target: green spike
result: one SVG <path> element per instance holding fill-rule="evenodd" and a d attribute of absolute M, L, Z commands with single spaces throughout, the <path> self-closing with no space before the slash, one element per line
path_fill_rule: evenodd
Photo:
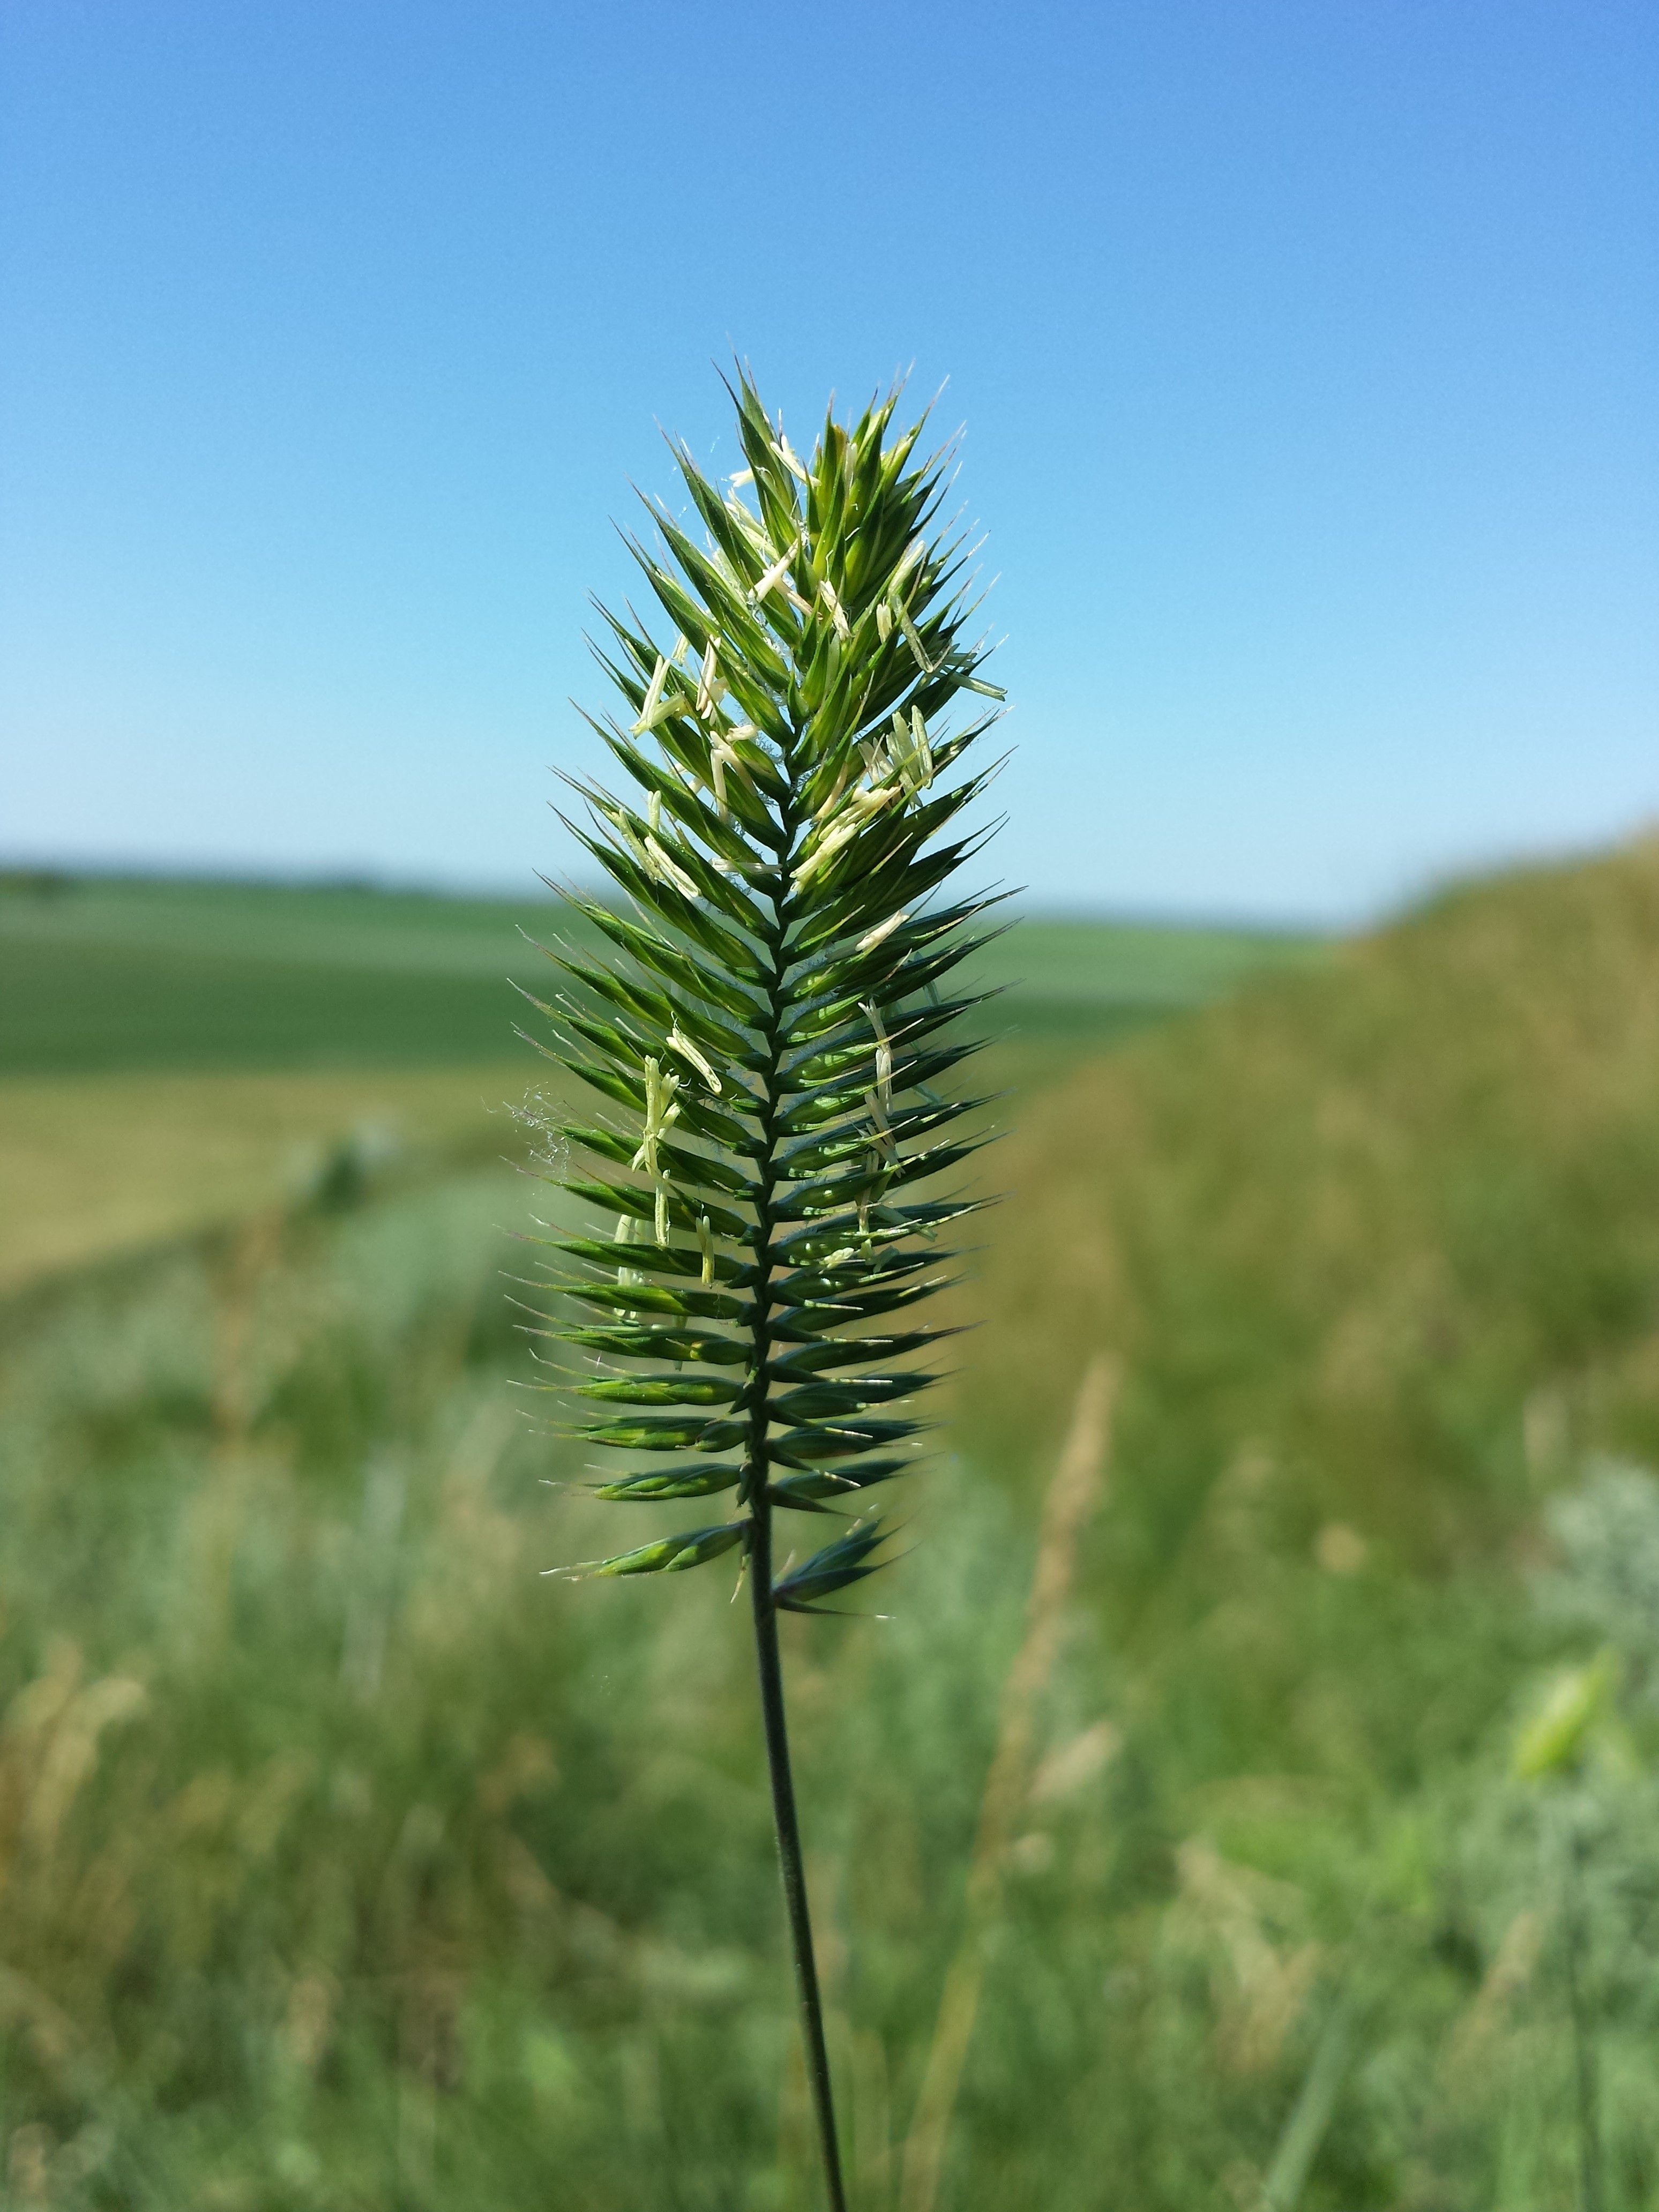
<path fill-rule="evenodd" d="M 969 1191 L 914 1200 L 982 1144 L 987 1100 L 939 1090 L 980 1044 L 964 1021 L 991 994 L 939 987 L 995 933 L 988 896 L 951 890 L 990 831 L 959 826 L 989 781 L 980 746 L 1000 696 L 967 639 L 961 548 L 939 529 L 949 456 L 920 459 L 922 417 L 901 424 L 899 386 L 848 422 L 830 412 L 811 455 L 800 453 L 742 367 L 727 378 L 745 469 L 719 483 L 672 445 L 690 503 L 678 512 L 649 500 L 653 541 L 628 540 L 677 646 L 602 608 L 598 664 L 615 690 L 611 714 L 588 718 L 628 781 L 629 801 L 579 781 L 586 819 L 566 826 L 618 896 L 568 895 L 607 957 L 554 950 L 559 994 L 528 1002 L 548 1031 L 530 1040 L 609 1105 L 556 1133 L 577 1159 L 546 1178 L 607 1218 L 597 1235 L 562 1220 L 539 1240 L 563 1318 L 537 1335 L 624 1364 L 560 1384 L 584 1407 L 616 1407 L 567 1433 L 661 1463 L 598 1485 L 599 1498 L 635 1504 L 736 1491 L 738 1517 L 568 1571 L 603 1577 L 676 1571 L 743 1547 L 805 2037 L 831 2212 L 846 2212 L 784 1729 L 777 1613 L 817 1613 L 881 1565 L 884 1526 L 862 1519 L 793 1571 L 774 1572 L 773 1513 L 823 1511 L 911 1469 L 922 1422 L 886 1413 L 938 1379 L 915 1361 L 952 1331 L 887 1324 L 956 1280 L 939 1233 L 987 1201 Z"/>

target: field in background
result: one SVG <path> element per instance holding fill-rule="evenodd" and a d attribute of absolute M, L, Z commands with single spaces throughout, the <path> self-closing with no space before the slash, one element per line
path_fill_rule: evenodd
<path fill-rule="evenodd" d="M 1012 1200 L 986 1218 L 942 1453 L 897 1505 L 909 1555 L 876 1588 L 885 1623 L 790 1622 L 790 1693 L 858 2212 L 901 2212 L 908 2141 L 947 1972 L 967 1958 L 963 1890 L 1052 1473 L 1084 1372 L 1103 1350 L 1120 1370 L 1105 1494 L 1069 1552 L 1074 1584 L 1034 1705 L 935 2212 L 1098 2212 L 1103 2179 L 1142 2212 L 1574 2212 L 1589 2156 L 1601 2212 L 1647 2212 L 1659 2199 L 1651 2055 L 1659 2038 L 1659 845 L 1460 890 L 1375 938 L 1255 975 L 1101 1052 L 1126 993 L 1050 994 L 1078 1027 L 998 1048 L 1054 1079 L 1028 1086 L 993 1170 Z M 321 1157 L 283 1202 L 0 1303 L 0 2125 L 10 2198 L 76 2212 L 509 2212 L 548 2201 L 598 2212 L 805 2212 L 812 2187 L 743 1619 L 718 1571 L 659 1585 L 548 1584 L 537 1570 L 697 1518 L 592 1502 L 575 1448 L 544 1432 L 502 1281 L 504 1236 L 537 1195 L 455 1135 L 421 1162 L 367 1148 Z M 360 1079 L 319 1069 L 16 1079 L 63 1085 L 41 1121 L 105 1085 L 242 1084 L 278 1147 L 349 1100 L 283 1108 L 285 1089 Z M 483 1064 L 425 1071 L 478 1091 Z"/>
<path fill-rule="evenodd" d="M 205 1226 L 295 1194 L 352 1133 L 418 1165 L 520 1151 L 506 1109 L 546 1073 L 512 1030 L 538 1021 L 507 980 L 547 996 L 558 978 L 533 943 L 571 930 L 571 917 L 550 902 L 485 902 L 359 889 L 38 878 L 0 879 L 0 1290 L 51 1270 Z M 1261 933 L 1036 921 L 988 949 L 978 965 L 983 984 L 1006 989 L 988 1018 L 1008 1035 L 996 1083 L 1038 1087 L 1084 1054 L 1171 1012 L 1204 1001 L 1252 970 L 1320 957 L 1317 940 Z"/>
<path fill-rule="evenodd" d="M 535 945 L 564 933 L 588 942 L 582 923 L 551 901 L 495 902 L 364 889 L 130 880 L 0 878 L 0 1075 L 54 1075 L 117 1070 L 419 1065 L 500 1060 L 512 1055 L 512 1024 L 524 1012 L 505 979 L 546 994 L 552 972 Z M 975 966 L 983 984 L 1011 992 L 1005 1018 L 1024 1030 L 1093 1036 L 1207 1000 L 1254 970 L 1318 957 L 1318 940 L 1290 933 L 1036 919 L 987 949 Z"/>

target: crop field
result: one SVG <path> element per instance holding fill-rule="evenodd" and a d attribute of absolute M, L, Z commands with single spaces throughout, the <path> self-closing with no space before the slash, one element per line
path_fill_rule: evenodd
<path fill-rule="evenodd" d="M 498 1060 L 513 1057 L 512 1024 L 524 1012 L 508 981 L 546 994 L 551 972 L 538 947 L 559 936 L 590 942 L 581 921 L 551 900 L 512 903 L 371 890 L 34 877 L 0 883 L 0 1075 L 64 1075 L 130 1070 L 424 1066 Z M 1200 1003 L 1254 969 L 1319 958 L 1319 941 L 1291 933 L 1036 919 L 988 949 L 978 964 L 984 986 L 1013 993 L 1006 1021 L 1027 1031 L 1111 1035 L 1155 1015 Z"/>
<path fill-rule="evenodd" d="M 951 1318 L 974 1322 L 877 1620 L 789 1622 L 789 1691 L 836 2068 L 860 2212 L 1566 2212 L 1659 2203 L 1659 847 L 1467 888 L 1352 944 L 1030 921 L 984 957 L 1006 1136 L 983 1173 L 1004 1194 Z M 540 1577 L 615 1538 L 573 1447 L 550 1433 L 510 1286 L 541 1202 L 536 1129 L 504 1110 L 558 1075 L 514 1040 L 503 970 L 535 989 L 550 909 L 341 891 L 108 883 L 0 893 L 0 1200 L 8 1224 L 0 1368 L 0 2137 L 7 2203 L 154 2210 L 802 2212 L 817 2203 L 744 1620 L 714 1580 L 568 1585 Z M 960 2051 L 935 2158 L 915 2118 L 945 2044 Z M 1027 1619 L 1035 1574 L 1060 1607 Z"/>
<path fill-rule="evenodd" d="M 514 1152 L 508 1111 L 539 1080 L 536 1057 L 513 1032 L 535 1015 L 513 986 L 548 996 L 559 978 L 540 948 L 561 933 L 583 943 L 582 924 L 551 902 L 495 902 L 363 890 L 40 878 L 0 880 L 0 1217 L 7 1221 L 0 1290 L 56 1268 L 222 1221 L 293 1194 L 354 1131 L 423 1165 Z M 981 962 L 989 1025 L 1006 1036 L 1000 1079 L 1026 1088 L 1148 1022 L 1213 996 L 1244 973 L 1323 957 L 1318 940 L 1287 934 L 1036 921 L 988 949 Z"/>

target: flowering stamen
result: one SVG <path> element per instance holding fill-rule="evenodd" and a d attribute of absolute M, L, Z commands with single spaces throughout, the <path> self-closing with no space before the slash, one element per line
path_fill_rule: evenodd
<path fill-rule="evenodd" d="M 875 1155 L 878 1159 L 884 1158 L 890 1161 L 896 1159 L 896 1145 L 890 1128 L 882 1099 L 878 1091 L 872 1088 L 865 1094 L 866 1101 L 876 1133 Z M 888 1073 L 890 1079 L 890 1061 Z"/>
<path fill-rule="evenodd" d="M 841 819 L 831 825 L 808 858 L 793 872 L 793 881 L 799 890 L 827 864 L 878 811 L 900 796 L 900 786 L 892 783 L 874 790 L 855 790 L 847 801 Z"/>
<path fill-rule="evenodd" d="M 756 583 L 748 595 L 751 604 L 757 605 L 781 581 L 801 548 L 802 539 L 799 534 L 786 552 L 781 555 Z"/>
<path fill-rule="evenodd" d="M 646 734 L 653 725 L 670 666 L 667 658 L 659 654 L 638 719 L 633 727 L 631 734 Z"/>
<path fill-rule="evenodd" d="M 665 693 L 653 708 L 648 714 L 642 714 L 641 719 L 633 727 L 631 734 L 647 734 L 663 722 L 678 715 L 690 715 L 694 713 L 693 702 L 678 691 Z"/>
<path fill-rule="evenodd" d="M 836 634 L 844 643 L 851 641 L 851 628 L 839 597 L 829 579 L 825 578 L 819 585 L 819 593 L 831 617 Z"/>
<path fill-rule="evenodd" d="M 884 1105 L 890 1108 L 892 1093 L 892 1060 L 890 1042 L 876 1001 L 872 999 L 862 1003 L 870 1020 L 876 1040 L 876 1086 Z"/>
<path fill-rule="evenodd" d="M 911 541 L 891 574 L 888 586 L 889 593 L 896 593 L 906 579 L 921 559 L 926 550 L 925 539 L 919 535 Z"/>
<path fill-rule="evenodd" d="M 851 773 L 851 761 L 845 761 L 830 793 L 816 811 L 813 818 L 815 825 L 820 824 L 835 813 L 840 804 Z"/>
<path fill-rule="evenodd" d="M 634 1217 L 624 1214 L 618 1217 L 613 1242 L 620 1245 L 628 1245 L 634 1241 Z M 617 1279 L 619 1287 L 638 1286 L 643 1283 L 644 1276 L 638 1271 L 623 1265 L 617 1267 Z"/>
<path fill-rule="evenodd" d="M 645 844 L 647 868 L 651 873 L 669 884 L 690 900 L 697 897 L 697 887 L 690 877 L 671 859 L 655 836 L 647 836 Z"/>
<path fill-rule="evenodd" d="M 682 1033 L 677 1021 L 666 1038 L 667 1048 L 678 1053 L 699 1071 L 712 1093 L 720 1095 L 722 1088 L 720 1079 L 698 1047 Z"/>
<path fill-rule="evenodd" d="M 655 1185 L 654 1227 L 657 1244 L 665 1246 L 668 1241 L 668 1200 L 670 1180 L 659 1160 L 659 1146 L 668 1128 L 678 1116 L 681 1109 L 674 1096 L 679 1086 L 679 1075 L 672 1070 L 665 1072 L 655 1056 L 647 1056 L 645 1062 L 646 1091 L 645 1120 L 641 1142 L 630 1164 L 635 1170 L 643 1170 Z"/>
<path fill-rule="evenodd" d="M 921 671 L 927 675 L 933 672 L 933 665 L 927 656 L 920 637 L 907 611 L 896 598 L 892 602 L 893 611 Z"/>
<path fill-rule="evenodd" d="M 855 949 L 860 954 L 872 951 L 910 918 L 908 910 L 900 910 L 858 940 Z"/>
<path fill-rule="evenodd" d="M 746 781 L 750 780 L 750 770 L 735 749 L 735 742 L 744 736 L 755 734 L 755 725 L 745 723 L 728 732 L 715 730 L 710 738 L 710 763 L 717 808 L 722 821 L 729 819 L 725 781 L 726 771 L 729 769 L 736 770 Z"/>
<path fill-rule="evenodd" d="M 923 716 L 919 707 L 912 705 L 910 718 L 916 753 L 921 766 L 923 785 L 932 781 L 934 772 L 933 759 Z"/>

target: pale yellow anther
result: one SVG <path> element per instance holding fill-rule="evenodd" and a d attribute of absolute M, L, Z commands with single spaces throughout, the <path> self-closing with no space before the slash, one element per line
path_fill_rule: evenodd
<path fill-rule="evenodd" d="M 893 713 L 889 750 L 908 797 L 915 798 L 933 778 L 934 766 L 925 724 L 919 708 L 913 708 L 908 726 L 898 710 Z"/>
<path fill-rule="evenodd" d="M 694 881 L 666 853 L 655 836 L 647 836 L 645 845 L 647 865 L 653 875 L 669 884 L 689 899 L 696 899 L 698 890 Z"/>
<path fill-rule="evenodd" d="M 909 918 L 908 911 L 900 910 L 859 939 L 855 949 L 860 953 L 865 953 L 875 949 Z"/>
<path fill-rule="evenodd" d="M 633 726 L 632 734 L 645 734 L 653 726 L 670 667 L 669 660 L 659 653 L 641 708 L 640 716 Z"/>
<path fill-rule="evenodd" d="M 649 880 L 654 877 L 653 864 L 644 845 L 637 836 L 626 815 L 621 815 L 616 819 L 615 826 L 634 857 Z"/>
<path fill-rule="evenodd" d="M 669 856 L 655 835 L 648 833 L 642 842 L 625 812 L 620 811 L 611 820 L 649 880 L 668 883 L 688 898 L 696 898 L 696 884 Z M 653 794 L 653 801 L 659 806 L 658 794 Z"/>
<path fill-rule="evenodd" d="M 674 1096 L 681 1080 L 674 1070 L 665 1071 L 655 1056 L 647 1056 L 645 1062 L 646 1094 L 645 1119 L 641 1141 L 631 1164 L 635 1170 L 643 1170 L 655 1184 L 654 1226 L 658 1245 L 665 1246 L 668 1241 L 668 1212 L 669 1179 L 660 1163 L 659 1149 L 663 1136 L 678 1116 L 680 1107 Z"/>
<path fill-rule="evenodd" d="M 879 641 L 884 646 L 890 640 L 893 625 L 892 612 L 885 600 L 878 603 L 876 609 L 876 623 Z"/>
<path fill-rule="evenodd" d="M 825 578 L 819 586 L 819 593 L 830 615 L 836 634 L 843 642 L 850 641 L 851 628 L 840 599 L 829 579 Z"/>
<path fill-rule="evenodd" d="M 634 1242 L 634 1218 L 625 1214 L 618 1217 L 614 1239 L 615 1243 L 625 1246 Z M 622 1265 L 617 1267 L 617 1279 L 619 1288 L 637 1286 L 643 1283 L 644 1278 L 641 1271 Z"/>
<path fill-rule="evenodd" d="M 884 1106 L 890 1107 L 892 1089 L 892 1059 L 890 1044 L 877 1002 L 873 999 L 862 1004 L 870 1020 L 876 1040 L 876 1089 Z"/>
<path fill-rule="evenodd" d="M 771 543 L 757 515 L 735 495 L 728 495 L 723 503 L 726 511 L 738 525 L 748 543 L 757 551 L 770 552 Z M 740 592 L 746 587 L 725 551 L 715 549 L 712 556 L 717 570 L 727 583 Z"/>
<path fill-rule="evenodd" d="M 907 611 L 902 604 L 894 600 L 893 611 L 920 670 L 926 674 L 933 673 L 933 665 L 928 658 L 921 639 Z"/>
<path fill-rule="evenodd" d="M 793 872 L 793 881 L 799 889 L 826 866 L 872 816 L 901 795 L 899 785 L 890 784 L 874 790 L 854 790 L 845 802 L 840 819 L 834 822 L 806 859 Z"/>
<path fill-rule="evenodd" d="M 715 1095 L 720 1095 L 722 1088 L 720 1079 L 699 1048 L 682 1032 L 676 1021 L 666 1039 L 668 1048 L 677 1052 L 696 1067 L 702 1076 L 708 1089 Z"/>
<path fill-rule="evenodd" d="M 714 1248 L 712 1231 L 706 1214 L 699 1217 L 697 1224 L 697 1240 L 702 1256 L 701 1280 L 704 1286 L 711 1286 L 714 1279 Z"/>
<path fill-rule="evenodd" d="M 799 534 L 787 550 L 781 555 L 756 583 L 748 595 L 751 604 L 757 605 L 783 580 L 801 547 L 802 540 Z"/>
<path fill-rule="evenodd" d="M 899 787 L 896 784 L 884 783 L 867 789 L 854 790 L 847 803 L 848 809 L 854 817 L 855 826 L 889 804 L 899 795 Z"/>
<path fill-rule="evenodd" d="M 821 824 L 835 813 L 840 805 L 852 771 L 850 761 L 843 763 L 836 781 L 829 795 L 814 813 L 814 825 Z"/>
<path fill-rule="evenodd" d="M 926 541 L 919 535 L 911 541 L 890 578 L 888 588 L 890 592 L 896 592 L 912 571 L 921 559 L 926 550 Z"/>
<path fill-rule="evenodd" d="M 710 739 L 710 764 L 717 808 L 723 821 L 729 819 L 725 778 L 729 769 L 749 781 L 749 769 L 735 750 L 735 741 L 744 736 L 755 734 L 755 725 L 744 724 L 729 732 L 714 731 Z"/>
<path fill-rule="evenodd" d="M 856 833 L 859 824 L 857 818 L 846 818 L 829 829 L 812 852 L 792 873 L 792 880 L 799 890 L 828 864 Z"/>
<path fill-rule="evenodd" d="M 911 727 L 923 785 L 932 781 L 934 771 L 933 760 L 924 718 L 919 707 L 913 705 L 910 713 Z"/>

